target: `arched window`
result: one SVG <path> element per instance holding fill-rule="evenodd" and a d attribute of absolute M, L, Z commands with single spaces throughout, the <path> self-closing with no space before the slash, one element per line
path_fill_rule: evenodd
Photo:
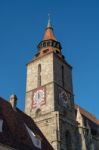
<path fill-rule="evenodd" d="M 62 72 L 62 85 L 64 88 L 64 68 L 63 64 L 61 68 Z"/>
<path fill-rule="evenodd" d="M 41 86 L 41 64 L 39 64 L 38 67 L 38 87 Z"/>
<path fill-rule="evenodd" d="M 36 117 L 40 117 L 41 115 L 41 110 L 39 109 L 37 109 L 35 115 Z"/>
<path fill-rule="evenodd" d="M 71 142 L 72 138 L 71 140 L 71 135 L 69 131 L 66 131 L 65 138 L 66 146 L 66 150 L 72 150 L 72 140 Z"/>
<path fill-rule="evenodd" d="M 46 47 L 47 45 L 47 43 L 45 42 L 43 42 L 43 47 Z"/>

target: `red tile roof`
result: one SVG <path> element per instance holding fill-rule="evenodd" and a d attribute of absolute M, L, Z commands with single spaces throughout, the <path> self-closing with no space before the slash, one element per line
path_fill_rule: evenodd
<path fill-rule="evenodd" d="M 46 29 L 43 40 L 55 40 L 56 42 L 55 34 L 54 36 L 53 29 L 50 27 Z"/>
<path fill-rule="evenodd" d="M 75 109 L 77 109 L 78 106 L 80 110 L 80 113 L 91 121 L 98 125 L 99 125 L 99 120 L 97 120 L 97 118 L 92 114 L 87 111 L 81 107 L 77 105 L 75 105 Z"/>
<path fill-rule="evenodd" d="M 5 144 L 11 147 L 15 148 L 19 150 L 28 150 L 53 150 L 52 146 L 49 143 L 46 139 L 45 137 L 40 130 L 36 125 L 32 119 L 27 115 L 17 108 L 15 112 L 11 106 L 10 103 L 6 101 L 2 98 L 0 98 L 0 119 L 4 120 L 3 121 L 3 132 L 0 133 L 0 143 Z M 41 138 L 42 139 L 41 143 L 41 149 L 38 148 L 34 146 L 30 137 L 25 126 L 25 124 L 32 130 L 35 135 L 39 135 Z"/>

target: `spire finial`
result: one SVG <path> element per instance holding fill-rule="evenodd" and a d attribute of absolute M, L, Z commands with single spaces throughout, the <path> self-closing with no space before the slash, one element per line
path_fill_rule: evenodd
<path fill-rule="evenodd" d="M 51 17 L 51 14 L 49 12 L 48 14 L 48 18 L 50 21 Z"/>
<path fill-rule="evenodd" d="M 48 23 L 47 28 L 52 28 L 51 21 L 51 16 L 49 12 L 48 15 Z"/>

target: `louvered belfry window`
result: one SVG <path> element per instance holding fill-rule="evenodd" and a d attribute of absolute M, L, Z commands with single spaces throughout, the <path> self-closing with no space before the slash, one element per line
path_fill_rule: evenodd
<path fill-rule="evenodd" d="M 38 67 L 38 87 L 41 86 L 41 64 L 39 64 Z"/>

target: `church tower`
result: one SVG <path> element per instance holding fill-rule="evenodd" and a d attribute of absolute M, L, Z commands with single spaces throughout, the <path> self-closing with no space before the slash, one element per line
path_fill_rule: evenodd
<path fill-rule="evenodd" d="M 67 62 L 63 54 L 62 53 L 62 48 L 60 42 L 58 42 L 54 34 L 53 27 L 52 27 L 50 19 L 49 18 L 47 27 L 44 34 L 43 40 L 37 45 L 38 51 L 34 58 L 27 64 L 27 75 L 26 90 L 25 111 L 26 113 L 32 117 L 45 136 L 51 144 L 55 150 L 75 150 L 75 138 L 76 128 L 74 104 L 74 98 L 72 82 L 72 69 L 71 65 Z"/>

